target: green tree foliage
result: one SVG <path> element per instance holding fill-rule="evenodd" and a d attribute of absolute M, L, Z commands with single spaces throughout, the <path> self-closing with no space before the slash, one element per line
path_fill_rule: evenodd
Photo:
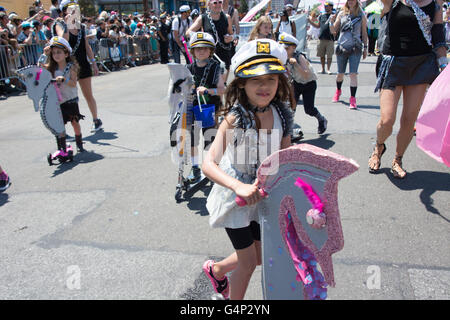
<path fill-rule="evenodd" d="M 90 0 L 78 0 L 78 3 L 80 7 L 81 12 L 83 16 L 95 16 L 96 14 L 95 6 L 94 5 L 94 1 Z"/>

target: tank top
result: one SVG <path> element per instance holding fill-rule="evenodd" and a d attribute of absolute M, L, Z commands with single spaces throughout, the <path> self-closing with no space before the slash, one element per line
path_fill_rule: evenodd
<path fill-rule="evenodd" d="M 61 103 L 67 102 L 67 101 L 76 99 L 78 98 L 77 87 L 78 86 L 72 87 L 68 86 L 66 82 L 65 82 L 61 84 L 59 88 L 61 93 L 62 98 Z M 59 69 L 55 71 L 55 77 L 62 76 L 64 76 L 64 70 L 59 70 Z M 65 75 L 66 79 L 70 80 L 70 71 Z"/>
<path fill-rule="evenodd" d="M 89 66 L 89 62 L 87 58 L 86 46 L 85 35 L 86 37 L 85 26 L 81 24 L 81 28 L 78 32 L 81 33 L 80 41 L 79 39 L 78 41 L 79 35 L 75 35 L 68 31 L 69 35 L 69 43 L 72 48 L 72 49 L 76 48 L 76 51 L 71 53 L 76 57 L 77 62 L 81 66 Z"/>
<path fill-rule="evenodd" d="M 284 32 L 289 34 L 292 35 L 292 28 L 291 23 L 288 19 L 288 21 L 281 21 L 280 23 L 279 32 L 282 33 Z"/>
<path fill-rule="evenodd" d="M 411 7 L 407 6 L 400 1 L 392 7 L 387 16 L 388 22 L 386 32 L 387 35 L 384 43 L 383 52 L 384 54 L 396 56 L 412 56 L 426 54 L 432 52 L 432 47 L 428 45 L 418 24 L 414 11 Z M 429 4 L 419 9 L 423 10 L 430 18 L 432 22 L 434 18 L 435 8 L 434 0 Z"/>
<path fill-rule="evenodd" d="M 213 28 L 211 25 L 210 19 L 208 18 L 207 13 L 202 14 L 202 21 L 203 31 L 212 35 L 216 41 L 220 41 L 223 44 L 225 44 L 224 37 L 224 35 L 228 33 L 228 21 L 226 16 L 224 12 L 222 11 L 221 10 L 219 20 L 214 20 L 211 18 L 214 24 L 214 27 L 217 32 L 217 34 L 215 33 Z"/>

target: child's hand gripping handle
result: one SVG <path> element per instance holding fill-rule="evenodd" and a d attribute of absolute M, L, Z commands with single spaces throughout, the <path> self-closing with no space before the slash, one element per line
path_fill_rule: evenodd
<path fill-rule="evenodd" d="M 238 196 L 236 196 L 235 201 L 238 206 L 242 207 L 247 205 L 247 203 L 242 197 Z M 264 197 L 268 196 L 267 192 L 264 190 L 263 189 L 259 189 L 260 194 L 263 198 Z"/>

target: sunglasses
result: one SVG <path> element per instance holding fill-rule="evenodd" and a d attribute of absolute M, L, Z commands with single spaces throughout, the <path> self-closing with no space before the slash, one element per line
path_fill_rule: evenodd
<path fill-rule="evenodd" d="M 210 3 L 214 5 L 221 4 L 224 2 L 222 1 L 211 1 Z"/>

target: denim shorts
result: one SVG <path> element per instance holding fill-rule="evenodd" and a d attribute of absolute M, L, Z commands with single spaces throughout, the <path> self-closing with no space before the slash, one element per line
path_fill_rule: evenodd
<path fill-rule="evenodd" d="M 345 55 L 336 55 L 337 57 L 338 71 L 339 74 L 344 74 L 347 66 L 348 61 L 349 63 L 349 69 L 350 69 L 349 73 L 358 73 L 358 69 L 361 57 L 361 53 L 354 53 L 349 56 Z"/>

